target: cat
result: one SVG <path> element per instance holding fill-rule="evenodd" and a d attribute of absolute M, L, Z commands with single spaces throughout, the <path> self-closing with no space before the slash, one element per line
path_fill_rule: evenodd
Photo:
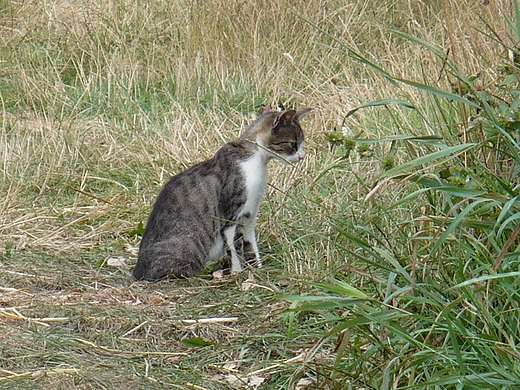
<path fill-rule="evenodd" d="M 207 263 L 217 261 L 224 255 L 226 247 L 230 256 L 232 273 L 242 271 L 242 261 L 261 268 L 262 264 L 255 236 L 254 226 L 262 196 L 265 191 L 268 177 L 266 164 L 274 157 L 290 163 L 299 162 L 304 156 L 304 135 L 299 122 L 311 109 L 287 110 L 278 111 L 264 106 L 259 116 L 237 140 L 225 144 L 216 153 L 213 158 L 197 164 L 171 178 L 160 192 L 153 207 L 140 243 L 137 262 L 132 275 L 134 280 L 156 281 L 169 277 L 186 278 L 200 274 Z"/>

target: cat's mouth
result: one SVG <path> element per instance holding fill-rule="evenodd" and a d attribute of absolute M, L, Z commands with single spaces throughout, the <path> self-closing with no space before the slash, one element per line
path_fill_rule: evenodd
<path fill-rule="evenodd" d="M 279 159 L 287 163 L 297 163 L 304 159 L 305 155 L 305 153 L 299 153 L 297 154 L 285 156 L 278 155 Z"/>
<path fill-rule="evenodd" d="M 300 161 L 304 159 L 305 155 L 305 153 L 298 153 L 300 154 L 290 156 L 289 161 L 290 161 L 295 163 Z"/>

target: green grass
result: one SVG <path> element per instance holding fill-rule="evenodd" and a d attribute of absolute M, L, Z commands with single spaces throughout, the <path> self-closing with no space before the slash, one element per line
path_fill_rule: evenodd
<path fill-rule="evenodd" d="M 520 118 L 518 46 L 520 13 L 516 2 L 436 2 L 316 1 L 300 6 L 291 1 L 269 1 L 261 3 L 237 1 L 197 2 L 0 2 L 0 387 L 7 389 L 98 389 L 125 388 L 234 389 L 514 389 L 520 385 L 520 285 Z M 257 230 L 266 268 L 223 279 L 196 278 L 152 284 L 131 284 L 130 273 L 135 263 L 139 224 L 144 223 L 157 193 L 168 178 L 193 163 L 210 157 L 223 142 L 236 138 L 252 120 L 259 105 L 280 103 L 288 107 L 313 107 L 313 114 L 305 119 L 307 158 L 295 168 L 273 162 L 269 187 L 261 209 Z"/>

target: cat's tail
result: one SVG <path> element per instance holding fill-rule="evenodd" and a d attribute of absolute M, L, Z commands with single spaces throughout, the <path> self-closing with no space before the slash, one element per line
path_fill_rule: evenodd
<path fill-rule="evenodd" d="M 188 242 L 184 239 L 179 243 L 177 238 L 164 241 L 158 242 L 140 248 L 137 263 L 132 274 L 133 281 L 157 281 L 171 277 L 182 278 L 194 276 L 198 274 L 203 270 L 205 259 L 204 252 L 200 249 L 200 244 L 194 241 Z"/>

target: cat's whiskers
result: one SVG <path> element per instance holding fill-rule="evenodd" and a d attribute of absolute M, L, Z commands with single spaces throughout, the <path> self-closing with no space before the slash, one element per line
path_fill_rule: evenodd
<path fill-rule="evenodd" d="M 270 149 L 258 142 L 247 139 L 246 138 L 246 142 L 250 143 L 260 148 L 269 154 L 272 155 L 270 158 L 277 158 L 288 164 L 292 166 L 296 166 L 296 162 L 293 162 L 289 160 L 285 157 L 278 153 Z"/>

